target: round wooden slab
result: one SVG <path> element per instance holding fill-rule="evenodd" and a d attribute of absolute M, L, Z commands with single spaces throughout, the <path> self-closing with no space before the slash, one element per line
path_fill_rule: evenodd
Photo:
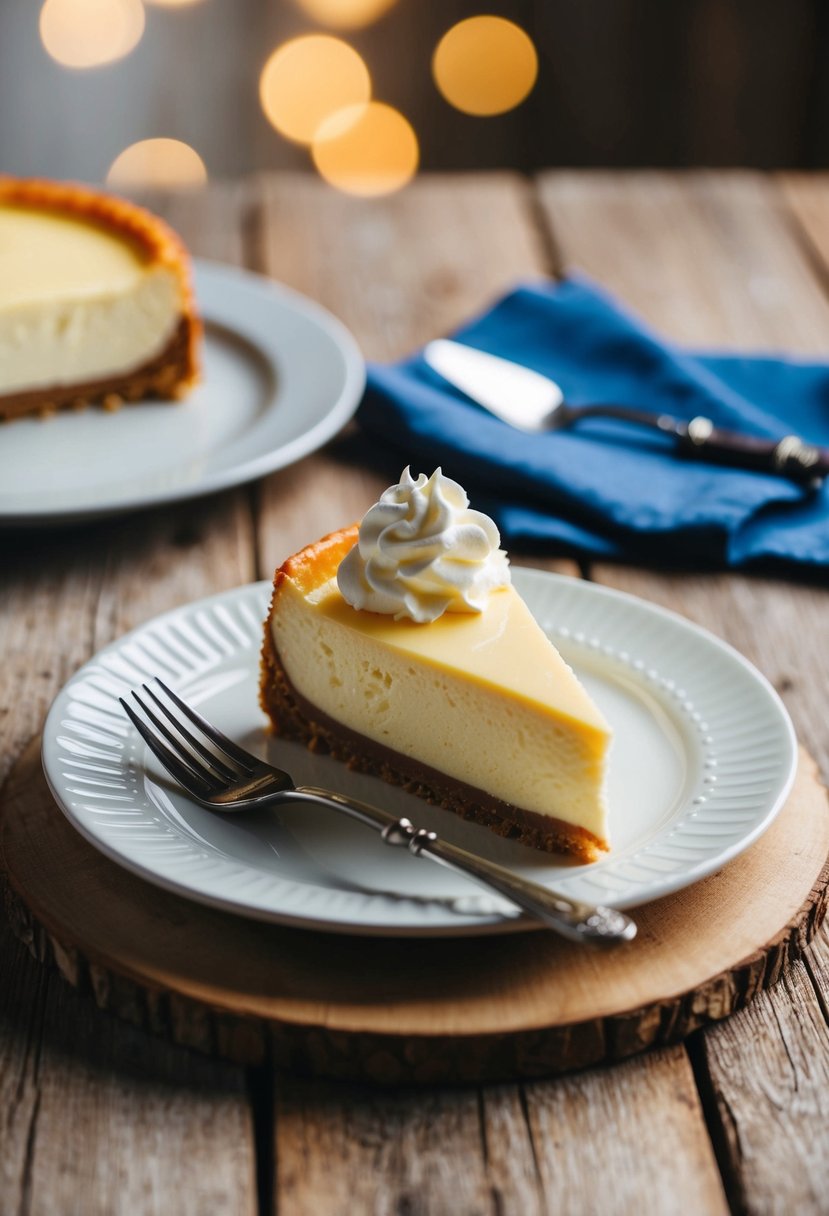
<path fill-rule="evenodd" d="M 39 741 L 31 745 L 13 772 L 2 799 L 2 846 L 13 925 L 39 958 L 54 962 L 71 984 L 91 990 L 98 1005 L 175 1041 L 243 1063 L 266 1061 L 299 1071 L 388 1082 L 435 1082 L 541 1076 L 627 1056 L 648 1047 L 677 1041 L 701 1025 L 727 1016 L 777 979 L 786 963 L 804 950 L 824 915 L 829 831 L 826 796 L 811 760 L 802 754 L 797 780 L 785 808 L 761 840 L 723 870 L 687 890 L 637 910 L 639 936 L 632 945 L 605 952 L 571 945 L 544 931 L 486 938 L 403 940 L 345 937 L 268 925 L 199 906 L 146 884 L 98 854 L 66 821 L 51 797 L 40 769 Z"/>

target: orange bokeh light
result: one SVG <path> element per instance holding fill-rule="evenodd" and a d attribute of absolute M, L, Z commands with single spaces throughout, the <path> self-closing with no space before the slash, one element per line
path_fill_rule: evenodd
<path fill-rule="evenodd" d="M 192 188 L 204 185 L 207 180 L 207 170 L 201 157 L 190 145 L 178 140 L 166 138 L 153 138 L 134 143 L 122 151 L 112 164 L 106 176 L 107 184 L 119 186 L 128 186 Z"/>
<path fill-rule="evenodd" d="M 134 49 L 141 39 L 144 30 L 145 16 L 141 0 L 46 0 L 40 12 L 39 25 L 41 40 L 46 51 L 55 61 L 66 67 L 77 69 L 94 68 L 120 59 Z"/>
<path fill-rule="evenodd" d="M 419 149 L 417 137 L 410 123 L 399 111 L 384 103 L 370 102 L 362 105 L 348 107 L 332 115 L 321 127 L 311 149 L 314 164 L 322 177 L 333 186 L 346 193 L 367 197 L 388 194 L 403 188 L 416 175 L 419 159 Z"/>
<path fill-rule="evenodd" d="M 437 87 L 447 101 L 462 112 L 479 116 L 490 116 L 507 112 L 521 103 L 533 88 L 538 74 L 538 58 L 533 42 L 523 29 L 511 21 L 495 16 L 476 16 L 460 21 L 449 29 L 440 40 L 433 56 L 432 69 Z"/>
<path fill-rule="evenodd" d="M 276 49 L 266 63 L 260 78 L 260 99 L 265 115 L 280 134 L 293 141 L 304 144 L 312 143 L 322 123 L 334 113 L 346 107 L 367 102 L 371 95 L 371 80 L 368 69 L 359 54 L 340 39 L 327 35 L 307 35 L 290 40 Z"/>
<path fill-rule="evenodd" d="M 345 29 L 361 28 L 374 22 L 392 7 L 396 0 L 295 0 L 296 5 L 318 23 L 334 28 Z"/>

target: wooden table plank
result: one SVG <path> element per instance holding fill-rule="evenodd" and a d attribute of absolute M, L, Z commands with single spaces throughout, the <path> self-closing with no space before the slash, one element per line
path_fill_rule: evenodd
<path fill-rule="evenodd" d="M 564 263 L 584 267 L 670 338 L 710 345 L 733 345 L 823 353 L 829 336 L 829 305 L 796 226 L 774 184 L 752 175 L 593 175 L 549 174 L 541 182 L 542 195 Z M 735 1018 L 704 1032 L 699 1069 L 711 1093 L 711 1122 L 730 1196 L 747 1211 L 819 1211 L 817 1165 L 825 1156 L 825 1138 L 818 1113 L 822 1111 L 826 1046 L 822 1004 L 809 977 L 809 966 L 822 976 L 829 963 L 825 935 L 797 979 L 799 1031 L 792 1028 L 792 989 L 782 984 Z M 799 735 L 829 774 L 829 741 L 826 734 L 826 689 L 829 684 L 829 604 L 825 589 L 765 579 L 719 574 L 666 574 L 599 564 L 591 570 L 594 578 L 671 607 L 725 637 L 763 670 L 787 702 Z M 798 1105 L 781 1102 L 764 1073 L 790 1070 L 798 1091 Z M 810 1069 L 789 1062 L 791 1035 L 812 1041 L 819 1056 Z M 806 1169 L 792 1168 L 791 1144 L 796 1142 Z"/>
<path fill-rule="evenodd" d="M 710 1100 L 717 1114 L 717 1149 L 722 1159 L 737 1166 L 726 1173 L 729 1198 L 735 1210 L 756 1213 L 825 1213 L 828 1170 L 825 1129 L 829 1118 L 829 1032 L 825 1016 L 827 987 L 825 971 L 819 979 L 825 1003 L 816 1001 L 808 965 L 797 961 L 772 993 L 763 993 L 749 1007 L 717 1026 L 715 1033 L 702 1036 L 702 1062 L 712 1080 Z M 775 1173 L 785 1160 L 785 1177 Z"/>
<path fill-rule="evenodd" d="M 194 1216 L 206 1212 L 255 1213 L 256 1201 L 252 1132 L 244 1071 L 162 1043 L 97 1012 L 88 997 L 81 996 L 12 945 L 8 928 L 0 925 L 0 946 L 13 963 L 0 986 L 0 1211 L 11 1214 L 83 1212 L 84 1216 L 155 1213 L 174 1211 Z"/>
<path fill-rule="evenodd" d="M 14 1212 L 56 1211 L 147 1213 L 167 1211 L 173 1194 L 177 1212 L 223 1210 L 254 1211 L 256 1202 L 253 1138 L 243 1070 L 214 1067 L 142 1035 L 98 1012 L 88 995 L 82 999 L 29 961 L 21 944 L 5 931 L 0 939 L 0 973 L 14 982 L 0 984 L 0 1058 L 8 1062 L 0 1074 L 0 1138 L 6 1186 L 0 1190 L 0 1210 Z M 72 528 L 32 530 L 5 535 L 0 613 L 0 635 L 5 641 L 0 683 L 0 775 L 4 776 L 25 742 L 40 727 L 49 702 L 69 675 L 102 645 L 163 609 L 250 579 L 254 572 L 251 518 L 247 491 L 237 491 L 200 502 Z M 169 207 L 192 249 L 231 261 L 241 259 L 244 200 L 237 188 L 172 199 Z M 153 199 L 157 209 L 168 210 L 164 199 Z"/>
<path fill-rule="evenodd" d="M 38 1109 L 38 1098 L 35 1077 L 40 1026 L 43 1015 L 44 996 L 49 980 L 47 973 L 38 967 L 12 933 L 4 919 L 0 919 L 0 965 L 3 981 L 0 985 L 0 1210 L 4 1215 L 26 1211 L 26 1195 L 31 1185 L 31 1160 L 30 1139 Z"/>
<path fill-rule="evenodd" d="M 824 281 L 829 269 L 829 174 L 807 174 L 785 173 L 776 178 L 790 213 L 796 220 L 795 234 L 800 240 L 806 256 L 810 259 L 818 274 Z"/>
<path fill-rule="evenodd" d="M 375 200 L 359 200 L 331 190 L 310 175 L 286 175 L 263 177 L 262 260 L 263 268 L 316 299 L 346 321 L 368 359 L 386 360 L 403 357 L 423 342 L 454 327 L 509 288 L 521 277 L 537 274 L 545 268 L 546 255 L 540 235 L 529 219 L 532 196 L 524 180 L 509 174 L 423 176 L 404 192 Z"/>
<path fill-rule="evenodd" d="M 286 1082 L 278 1089 L 276 1118 L 278 1195 L 291 1216 L 343 1212 L 450 1212 L 462 1216 L 490 1212 L 539 1216 L 559 1210 L 570 1214 L 625 1216 L 635 1208 L 646 1216 L 728 1212 L 688 1059 L 682 1048 L 660 1051 L 612 1069 L 592 1070 L 561 1082 L 458 1090 L 376 1091 L 341 1084 Z"/>
<path fill-rule="evenodd" d="M 824 353 L 829 331 L 829 306 L 772 179 L 747 172 L 674 174 L 650 172 L 620 174 L 553 172 L 540 177 L 540 192 L 544 208 L 553 221 L 553 237 L 560 256 L 560 268 L 576 268 L 588 273 L 667 337 L 692 345 L 788 350 L 803 353 Z"/>
<path fill-rule="evenodd" d="M 404 1213 L 413 1216 L 452 1212 L 453 1216 L 471 1216 L 498 1211 L 492 1192 L 501 1185 L 491 1180 L 487 1167 L 479 1096 L 477 1090 L 375 1091 L 350 1085 L 289 1081 L 278 1087 L 276 1114 L 278 1211 L 290 1216 L 324 1216 L 328 1214 Z M 532 1177 L 532 1161 L 526 1135 L 523 1145 L 523 1169 Z M 526 1210 L 506 1203 L 502 1211 Z"/>
<path fill-rule="evenodd" d="M 588 1215 L 598 1211 L 623 1216 L 634 1211 L 645 1216 L 668 1216 L 689 1213 L 726 1213 L 728 1209 L 685 1048 L 676 1047 L 637 1058 L 618 1066 L 579 1074 L 558 1086 L 534 1084 L 526 1089 L 526 1111 L 542 1187 L 550 1209 Z"/>
<path fill-rule="evenodd" d="M 334 193 L 309 178 L 264 178 L 259 236 L 263 269 L 324 302 L 352 328 L 370 358 L 392 359 L 458 324 L 519 279 L 548 271 L 547 232 L 534 225 L 535 205 L 524 183 L 505 175 L 423 179 L 403 194 L 366 205 Z M 338 1213 L 350 1194 L 354 1211 L 545 1211 L 557 1198 L 555 1181 L 563 1160 L 584 1161 L 584 1139 L 575 1122 L 559 1121 L 553 1139 L 541 1134 L 531 1142 L 518 1088 L 508 1086 L 484 1095 L 485 1123 L 509 1122 L 512 1150 L 509 1158 L 498 1149 L 498 1135 L 481 1133 L 481 1113 L 473 1097 L 438 1089 L 392 1101 L 320 1082 L 276 1083 L 275 1153 L 278 1196 L 289 1197 L 290 1212 Z M 649 1185 L 660 1195 L 687 1193 L 701 1198 L 701 1211 L 722 1212 L 722 1189 L 683 1050 L 661 1053 L 650 1063 L 533 1086 L 532 1105 L 543 1123 L 545 1109 L 581 1109 L 592 1102 L 613 1112 L 615 1135 L 629 1112 L 628 1090 L 646 1068 L 649 1105 L 636 1110 L 639 1143 L 658 1146 L 666 1125 L 673 1129 L 669 1151 L 648 1160 Z M 263 574 L 300 543 L 361 513 L 385 483 L 364 470 L 333 463 L 329 452 L 265 482 L 260 506 L 259 545 Z M 615 1179 L 606 1159 L 597 1150 L 571 1197 L 586 1211 L 606 1210 Z M 560 568 L 576 574 L 574 563 L 533 562 Z M 575 1189 L 576 1164 L 569 1179 Z"/>

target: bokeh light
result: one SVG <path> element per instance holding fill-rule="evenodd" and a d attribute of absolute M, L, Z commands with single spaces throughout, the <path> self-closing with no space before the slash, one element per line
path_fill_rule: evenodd
<path fill-rule="evenodd" d="M 521 103 L 535 85 L 538 69 L 538 58 L 532 41 L 525 31 L 513 22 L 494 16 L 476 16 L 461 21 L 449 29 L 439 42 L 433 57 L 432 70 L 437 87 L 448 102 L 462 112 L 480 116 L 489 116 L 507 112 Z"/>
<path fill-rule="evenodd" d="M 48 54 L 63 66 L 76 69 L 92 68 L 118 60 L 133 50 L 140 40 L 144 31 L 145 15 L 141 0 L 46 0 L 40 12 L 39 24 L 42 43 Z"/>
<path fill-rule="evenodd" d="M 345 29 L 361 28 L 374 22 L 392 7 L 396 0 L 295 0 L 296 5 L 318 23 L 334 28 Z"/>
<path fill-rule="evenodd" d="M 190 188 L 201 186 L 207 181 L 207 170 L 201 157 L 190 145 L 178 140 L 166 138 L 154 138 L 136 142 L 122 151 L 112 164 L 106 176 L 107 184 L 125 187 L 136 186 Z"/>
<path fill-rule="evenodd" d="M 369 102 L 362 105 L 348 107 L 336 113 L 323 123 L 312 146 L 313 161 L 321 176 L 330 184 L 347 193 L 367 197 L 391 193 L 404 187 L 416 173 L 419 159 L 418 139 L 410 123 L 399 111 L 384 103 Z"/>
<path fill-rule="evenodd" d="M 368 69 L 359 54 L 340 39 L 327 35 L 307 35 L 293 39 L 277 48 L 267 61 L 261 75 L 259 88 L 261 105 L 268 120 L 283 136 L 298 143 L 309 144 L 313 141 L 322 123 L 333 114 L 347 107 L 367 102 L 371 95 L 371 80 Z"/>

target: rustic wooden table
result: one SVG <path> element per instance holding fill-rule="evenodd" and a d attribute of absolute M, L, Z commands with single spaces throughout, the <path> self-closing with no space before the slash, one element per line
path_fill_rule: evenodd
<path fill-rule="evenodd" d="M 730 1019 L 698 1032 L 685 1044 L 563 1079 L 479 1088 L 388 1091 L 315 1080 L 295 1080 L 213 1062 L 122 1025 L 30 958 L 24 946 L 0 922 L 0 1213 L 282 1213 L 286 1216 L 373 1213 L 619 1213 L 826 1212 L 829 1087 L 829 941 L 825 932 L 774 988 Z M 400 197 L 364 203 L 333 194 L 307 176 L 282 176 L 211 186 L 205 193 L 154 200 L 198 254 L 251 267 L 297 287 L 328 306 L 351 326 L 369 359 L 391 359 L 454 325 L 517 279 L 578 264 L 667 334 L 683 342 L 825 354 L 829 331 L 829 181 L 736 174 L 550 174 L 532 182 L 510 175 L 423 178 Z M 100 646 L 165 608 L 260 577 L 305 541 L 362 513 L 383 483 L 337 445 L 260 484 L 188 505 L 84 527 L 0 537 L 0 776 L 7 774 L 65 679 Z M 539 561 L 667 604 L 726 638 L 760 667 L 784 696 L 802 740 L 829 775 L 827 594 L 821 587 L 718 574 L 666 574 L 611 566 Z"/>

